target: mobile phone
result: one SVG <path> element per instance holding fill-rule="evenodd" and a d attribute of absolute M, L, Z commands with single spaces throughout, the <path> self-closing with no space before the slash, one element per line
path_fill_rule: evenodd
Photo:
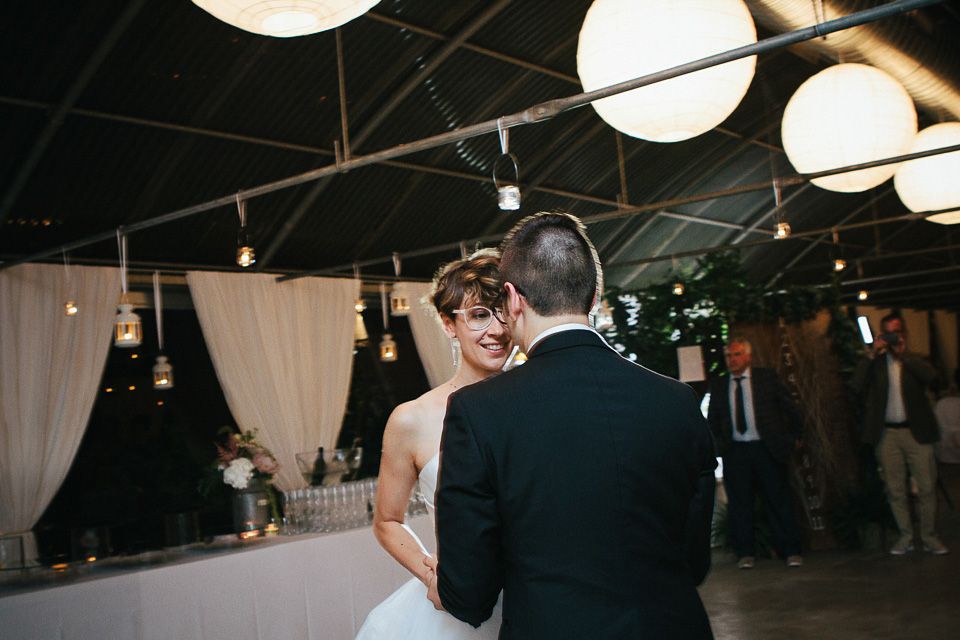
<path fill-rule="evenodd" d="M 900 339 L 899 334 L 895 333 L 882 333 L 878 338 L 884 342 L 890 345 L 894 345 L 899 343 Z"/>

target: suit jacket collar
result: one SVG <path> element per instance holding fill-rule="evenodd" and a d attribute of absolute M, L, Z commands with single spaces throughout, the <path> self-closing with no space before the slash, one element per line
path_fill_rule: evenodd
<path fill-rule="evenodd" d="M 531 358 L 562 349 L 581 346 L 593 346 L 611 348 L 601 336 L 589 327 L 582 329 L 570 329 L 549 335 L 537 342 L 527 355 Z"/>

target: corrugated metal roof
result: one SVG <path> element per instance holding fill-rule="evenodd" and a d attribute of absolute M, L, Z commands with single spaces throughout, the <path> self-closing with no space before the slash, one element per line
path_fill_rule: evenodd
<path fill-rule="evenodd" d="M 224 24 L 186 0 L 67 3 L 15 1 L 2 27 L 0 58 L 5 61 L 0 99 L 0 184 L 4 220 L 0 228 L 0 259 L 14 259 L 333 164 L 335 143 L 342 137 L 335 33 L 283 39 L 254 35 Z M 255 268 L 285 272 L 329 268 L 505 232 L 520 216 L 540 210 L 566 210 L 585 218 L 608 271 L 607 282 L 627 288 L 672 277 L 672 254 L 768 238 L 776 218 L 772 177 L 793 172 L 779 145 L 779 119 L 796 86 L 828 63 L 799 50 L 778 50 L 759 57 L 756 77 L 739 107 L 718 129 L 688 141 L 658 145 L 622 135 L 623 185 L 616 133 L 587 106 L 543 122 L 510 130 L 510 150 L 517 156 L 524 198 L 521 213 L 497 210 L 491 172 L 501 147 L 494 133 L 417 153 L 248 200 L 249 224 L 261 258 Z M 353 156 L 392 148 L 581 92 L 575 71 L 578 31 L 591 0 L 556 2 L 517 0 L 502 5 L 478 0 L 438 3 L 419 0 L 384 0 L 369 13 L 341 28 L 350 146 Z M 783 283 L 824 283 L 831 275 L 820 266 L 841 250 L 849 262 L 861 258 L 867 275 L 950 264 L 950 251 L 905 256 L 903 260 L 874 260 L 875 256 L 957 244 L 949 229 L 918 221 L 842 231 L 840 248 L 816 238 L 745 247 L 742 261 L 755 281 L 768 281 L 781 270 Z M 140 265 L 189 265 L 233 270 L 238 217 L 232 204 L 131 235 L 130 262 Z M 887 183 L 863 194 L 834 194 L 809 185 L 783 187 L 781 214 L 797 232 L 900 215 L 907 212 Z M 949 4 L 920 10 L 934 28 L 930 39 L 956 56 L 960 45 L 939 32 L 960 26 L 957 8 Z M 404 261 L 404 275 L 424 278 L 459 251 L 441 251 Z M 106 241 L 72 251 L 75 260 L 115 264 L 117 243 Z M 625 190 L 627 207 L 663 203 L 654 210 L 598 222 L 589 217 L 615 211 Z M 759 190 L 684 204 L 673 200 L 756 184 Z M 363 272 L 392 274 L 387 259 Z M 467 31 L 471 34 L 453 48 L 449 44 Z M 957 304 L 941 296 L 929 304 Z M 50 120 L 62 105 L 63 122 Z M 638 264 L 656 255 L 668 260 Z"/>

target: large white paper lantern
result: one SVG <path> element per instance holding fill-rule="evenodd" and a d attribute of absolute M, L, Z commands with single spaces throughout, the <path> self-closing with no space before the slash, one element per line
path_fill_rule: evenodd
<path fill-rule="evenodd" d="M 360 16 L 377 4 L 380 0 L 192 0 L 195 4 L 219 19 L 238 28 L 257 34 L 279 37 L 301 36 L 335 28 Z"/>
<path fill-rule="evenodd" d="M 960 151 L 912 160 L 902 164 L 894 176 L 895 189 L 905 206 L 914 212 L 934 211 L 955 208 L 960 209 Z M 951 122 L 933 125 L 920 132 L 916 137 L 908 153 L 925 151 L 960 144 L 960 123 Z M 931 215 L 927 220 L 948 224 L 960 224 L 960 211 Z"/>
<path fill-rule="evenodd" d="M 791 98 L 784 112 L 781 133 L 784 149 L 794 168 L 801 173 L 813 173 L 906 154 L 917 132 L 917 116 L 912 100 L 900 83 L 883 71 L 863 64 L 840 64 L 824 70 L 805 81 Z M 860 192 L 879 185 L 893 175 L 899 165 L 894 164 L 813 179 L 813 184 L 825 189 L 841 192 Z"/>
<path fill-rule="evenodd" d="M 748 9 L 741 0 L 596 0 L 587 13 L 580 32 L 577 59 L 579 76 L 585 91 L 592 91 L 756 42 L 756 30 Z M 754 75 L 755 60 L 753 56 L 675 78 L 597 101 L 592 104 L 601 117 L 614 128 L 628 135 L 657 142 L 674 142 L 689 139 L 713 129 L 729 116 L 741 101 Z"/>

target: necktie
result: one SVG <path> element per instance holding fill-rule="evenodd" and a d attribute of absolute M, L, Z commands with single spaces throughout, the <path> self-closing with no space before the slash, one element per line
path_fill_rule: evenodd
<path fill-rule="evenodd" d="M 735 395 L 735 411 L 734 413 L 735 421 L 734 425 L 737 433 L 742 434 L 746 433 L 747 428 L 745 415 L 743 391 L 742 384 L 742 377 L 735 377 L 736 386 Z"/>

